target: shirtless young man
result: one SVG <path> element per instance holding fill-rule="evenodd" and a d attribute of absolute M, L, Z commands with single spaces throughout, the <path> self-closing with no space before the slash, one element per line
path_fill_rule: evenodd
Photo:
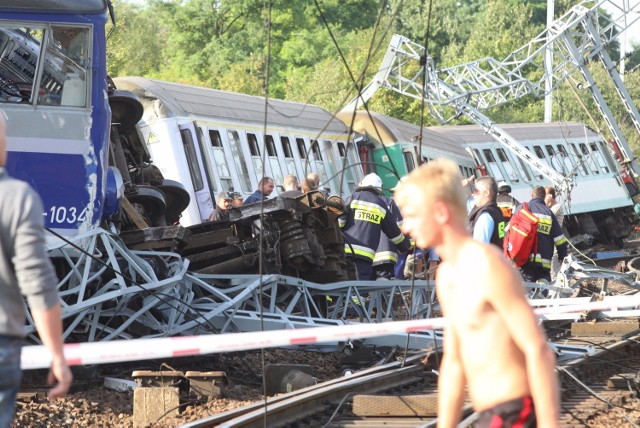
<path fill-rule="evenodd" d="M 396 191 L 396 200 L 403 216 L 402 232 L 410 235 L 421 248 L 433 247 L 442 260 L 436 274 L 437 293 L 444 315 L 448 321 L 444 336 L 444 351 L 438 383 L 439 396 L 438 427 L 455 427 L 460 420 L 466 384 L 475 410 L 480 414 L 476 426 L 496 427 L 511 426 L 518 420 L 523 428 L 536 426 L 557 427 L 559 415 L 559 391 L 555 371 L 555 357 L 546 342 L 546 337 L 525 297 L 522 278 L 496 247 L 473 240 L 467 228 L 466 213 L 466 197 L 456 163 L 439 159 L 413 171 Z"/>

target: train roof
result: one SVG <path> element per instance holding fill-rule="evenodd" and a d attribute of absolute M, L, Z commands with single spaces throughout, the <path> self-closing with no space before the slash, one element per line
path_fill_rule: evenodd
<path fill-rule="evenodd" d="M 144 104 L 158 100 L 162 103 L 162 107 L 153 109 L 160 117 L 175 117 L 186 116 L 196 118 L 207 118 L 261 124 L 265 122 L 265 97 L 255 96 L 195 86 L 167 82 L 139 77 L 121 77 L 113 79 L 118 88 L 130 91 L 139 97 Z M 327 133 L 345 134 L 349 129 L 339 120 L 333 117 L 331 113 L 315 105 L 281 100 L 271 98 L 268 103 L 267 122 L 272 126 L 294 127 L 315 130 L 322 130 Z"/>
<path fill-rule="evenodd" d="M 107 10 L 107 0 L 4 0 L 0 6 L 0 9 L 31 10 L 39 12 L 50 11 L 84 13 L 99 13 Z"/>
<path fill-rule="evenodd" d="M 597 133 L 581 124 L 576 122 L 554 122 L 550 123 L 529 123 L 507 124 L 499 124 L 498 126 L 514 138 L 520 143 L 549 140 L 555 140 L 584 139 L 586 135 L 589 140 L 602 139 Z M 428 128 L 436 132 L 457 139 L 464 144 L 495 142 L 494 138 L 485 132 L 484 128 L 477 125 L 461 125 L 459 126 L 436 126 Z"/>
<path fill-rule="evenodd" d="M 381 139 L 381 143 L 388 145 L 400 142 L 406 142 L 417 143 L 420 133 L 420 126 L 376 112 L 367 112 L 363 110 L 357 110 L 353 126 L 355 132 L 366 133 L 376 139 Z M 450 136 L 427 127 L 423 127 L 422 138 L 425 145 L 434 148 L 468 157 L 468 155 L 462 146 L 460 140 L 454 136 Z M 353 112 L 342 112 L 337 115 L 348 124 L 351 123 Z"/>

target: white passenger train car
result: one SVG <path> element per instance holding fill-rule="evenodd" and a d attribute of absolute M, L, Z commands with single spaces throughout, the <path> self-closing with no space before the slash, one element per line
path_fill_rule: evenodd
<path fill-rule="evenodd" d="M 328 112 L 317 106 L 241 94 L 136 77 L 114 78 L 116 88 L 130 91 L 138 96 L 144 107 L 143 117 L 137 126 L 155 165 L 165 177 L 182 183 L 190 194 L 191 200 L 180 221 L 183 226 L 197 224 L 207 219 L 214 208 L 216 196 L 222 191 L 237 191 L 247 196 L 255 190 L 262 175 L 272 177 L 277 185 L 282 184 L 284 176 L 292 174 L 302 179 L 311 171 L 320 174 L 321 186 L 332 194 L 346 195 L 352 192 L 363 175 L 355 144 L 347 126 Z"/>
<path fill-rule="evenodd" d="M 579 123 L 571 122 L 556 123 L 505 124 L 499 126 L 540 159 L 564 176 L 572 176 L 574 185 L 570 194 L 559 196 L 565 215 L 565 227 L 571 236 L 587 232 L 605 242 L 618 242 L 629 234 L 634 212 L 633 192 L 636 186 L 625 183 L 619 171 L 620 166 L 612 156 L 608 145 L 601 136 Z M 525 163 L 476 125 L 431 127 L 430 130 L 456 140 L 473 153 L 475 163 L 486 170 L 486 174 L 509 183 L 512 188 L 512 195 L 521 201 L 529 201 L 533 186 L 552 184 L 550 180 Z"/>
<path fill-rule="evenodd" d="M 498 181 L 506 181 L 512 188 L 512 195 L 521 201 L 529 201 L 533 186 L 552 184 L 550 179 L 541 175 L 476 125 L 426 127 L 420 132 L 419 126 L 377 113 L 362 111 L 342 112 L 338 115 L 345 123 L 352 125 L 355 131 L 364 135 L 369 144 L 360 146 L 361 159 L 365 167 L 378 173 L 387 189 L 393 188 L 398 179 L 418 165 L 437 158 L 449 158 L 457 163 L 463 176 L 491 175 Z M 570 195 L 560 195 L 565 215 L 565 228 L 570 236 L 586 233 L 596 237 L 599 241 L 618 244 L 629 235 L 634 218 L 634 203 L 631 197 L 637 193 L 637 186 L 625 178 L 602 137 L 581 124 L 564 122 L 544 124 L 508 124 L 499 126 L 563 176 L 572 176 L 574 185 Z"/>

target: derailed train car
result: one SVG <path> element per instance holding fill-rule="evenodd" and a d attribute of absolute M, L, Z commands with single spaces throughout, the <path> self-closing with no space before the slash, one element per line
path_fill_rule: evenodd
<path fill-rule="evenodd" d="M 570 193 L 559 196 L 565 215 L 565 228 L 569 236 L 588 234 L 600 242 L 618 244 L 629 235 L 636 220 L 633 197 L 638 193 L 637 186 L 626 177 L 623 170 L 612 154 L 608 143 L 599 135 L 581 124 L 564 122 L 542 124 L 506 124 L 500 126 L 540 159 L 562 175 L 572 178 L 573 185 Z M 418 165 L 439 157 L 446 157 L 458 163 L 462 176 L 490 175 L 512 187 L 512 195 L 521 201 L 529 201 L 532 187 L 540 185 L 550 185 L 551 181 L 512 154 L 477 125 L 425 127 L 421 132 L 419 126 L 380 114 L 358 111 L 340 113 L 339 117 L 367 138 L 369 148 L 361 149 L 362 161 L 370 164 L 385 181 L 386 188 L 393 188 L 399 177 L 409 172 Z"/>
<path fill-rule="evenodd" d="M 116 88 L 134 93 L 145 109 L 137 128 L 154 166 L 167 178 L 184 184 L 190 196 L 190 201 L 180 220 L 181 224 L 187 226 L 199 224 L 206 220 L 214 208 L 216 196 L 220 191 L 233 191 L 248 195 L 255 190 L 262 175 L 273 177 L 276 185 L 282 184 L 283 177 L 291 173 L 302 179 L 311 171 L 319 174 L 322 187 L 332 194 L 347 194 L 354 190 L 362 175 L 355 144 L 348 127 L 325 110 L 317 106 L 248 95 L 136 77 L 114 78 Z"/>

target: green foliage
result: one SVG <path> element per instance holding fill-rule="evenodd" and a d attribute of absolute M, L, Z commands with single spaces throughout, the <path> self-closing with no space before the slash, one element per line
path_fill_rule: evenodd
<path fill-rule="evenodd" d="M 147 0 L 142 6 L 122 0 L 114 0 L 118 23 L 108 42 L 108 65 L 111 76 L 138 75 L 257 95 L 262 95 L 319 105 L 330 111 L 338 111 L 357 94 L 357 90 L 370 82 L 378 68 L 392 35 L 401 34 L 428 49 L 438 68 L 445 68 L 486 57 L 502 60 L 543 31 L 546 23 L 546 0 L 437 0 L 317 0 L 311 1 L 279 0 Z M 574 89 L 582 77 L 577 73 L 554 92 L 554 120 L 582 121 L 606 134 L 606 125 L 600 116 L 588 91 Z M 419 124 L 432 125 L 438 124 L 421 101 L 399 95 L 390 90 L 380 89 L 368 103 L 368 109 Z M 543 120 L 543 101 L 529 96 L 484 112 L 498 123 L 537 122 Z M 638 133 L 628 119 L 605 70 L 594 61 L 589 66 L 633 148 L 640 146 Z M 627 61 L 626 85 L 633 99 L 640 100 L 640 55 L 637 46 Z M 555 16 L 559 17 L 575 4 L 575 0 L 555 0 Z M 618 54 L 617 44 L 613 43 L 607 48 L 614 61 Z M 463 117 L 456 123 L 469 123 Z"/>

